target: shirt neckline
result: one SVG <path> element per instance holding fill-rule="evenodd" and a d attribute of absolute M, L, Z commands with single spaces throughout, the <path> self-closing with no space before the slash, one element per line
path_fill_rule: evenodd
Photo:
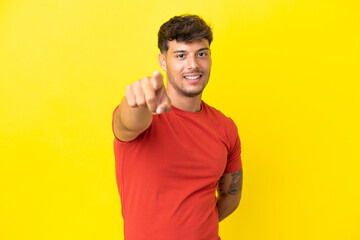
<path fill-rule="evenodd" d="M 196 116 L 200 115 L 204 112 L 205 104 L 202 99 L 201 101 L 201 110 L 196 112 L 191 112 L 179 109 L 172 105 L 171 107 L 171 111 L 172 111 L 177 114 L 179 115 L 188 116 Z"/>

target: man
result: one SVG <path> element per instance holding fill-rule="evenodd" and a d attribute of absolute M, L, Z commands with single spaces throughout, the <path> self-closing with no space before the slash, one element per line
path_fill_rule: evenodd
<path fill-rule="evenodd" d="M 212 60 L 210 46 L 212 39 L 212 29 L 197 15 L 184 15 L 174 17 L 162 25 L 158 33 L 159 61 L 161 68 L 166 72 L 167 88 L 165 88 L 162 75 L 156 71 L 152 77 L 145 77 L 127 86 L 124 97 L 120 105 L 115 109 L 113 117 L 113 128 L 115 136 L 114 145 L 118 188 L 121 198 L 125 240 L 219 240 L 218 231 L 218 223 L 236 209 L 240 200 L 242 184 L 242 167 L 240 157 L 240 142 L 236 126 L 232 120 L 201 100 L 203 90 L 209 81 Z M 214 194 L 218 189 L 218 197 Z"/>

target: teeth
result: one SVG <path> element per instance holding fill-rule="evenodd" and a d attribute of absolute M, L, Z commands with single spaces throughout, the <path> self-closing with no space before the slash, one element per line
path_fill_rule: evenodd
<path fill-rule="evenodd" d="M 188 76 L 185 76 L 186 79 L 194 80 L 200 78 L 200 76 L 196 76 L 192 77 Z"/>

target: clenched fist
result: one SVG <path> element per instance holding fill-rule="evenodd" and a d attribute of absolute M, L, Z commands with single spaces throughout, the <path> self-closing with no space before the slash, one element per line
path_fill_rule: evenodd
<path fill-rule="evenodd" d="M 134 108 L 141 107 L 146 107 L 154 114 L 159 114 L 169 112 L 171 108 L 171 103 L 170 99 L 167 95 L 163 80 L 163 77 L 161 73 L 157 71 L 155 71 L 152 77 L 145 77 L 142 79 L 137 81 L 130 85 L 126 86 L 125 96 L 127 100 L 129 106 Z"/>

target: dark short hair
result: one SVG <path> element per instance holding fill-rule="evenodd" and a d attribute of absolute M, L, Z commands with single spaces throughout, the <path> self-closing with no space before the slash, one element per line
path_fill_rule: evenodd
<path fill-rule="evenodd" d="M 183 14 L 185 15 L 176 16 L 172 18 L 163 24 L 160 28 L 158 35 L 158 47 L 162 53 L 167 52 L 168 48 L 168 41 L 175 40 L 181 42 L 190 42 L 202 39 L 203 38 L 207 39 L 210 46 L 213 39 L 212 28 L 200 17 L 196 15 Z"/>

